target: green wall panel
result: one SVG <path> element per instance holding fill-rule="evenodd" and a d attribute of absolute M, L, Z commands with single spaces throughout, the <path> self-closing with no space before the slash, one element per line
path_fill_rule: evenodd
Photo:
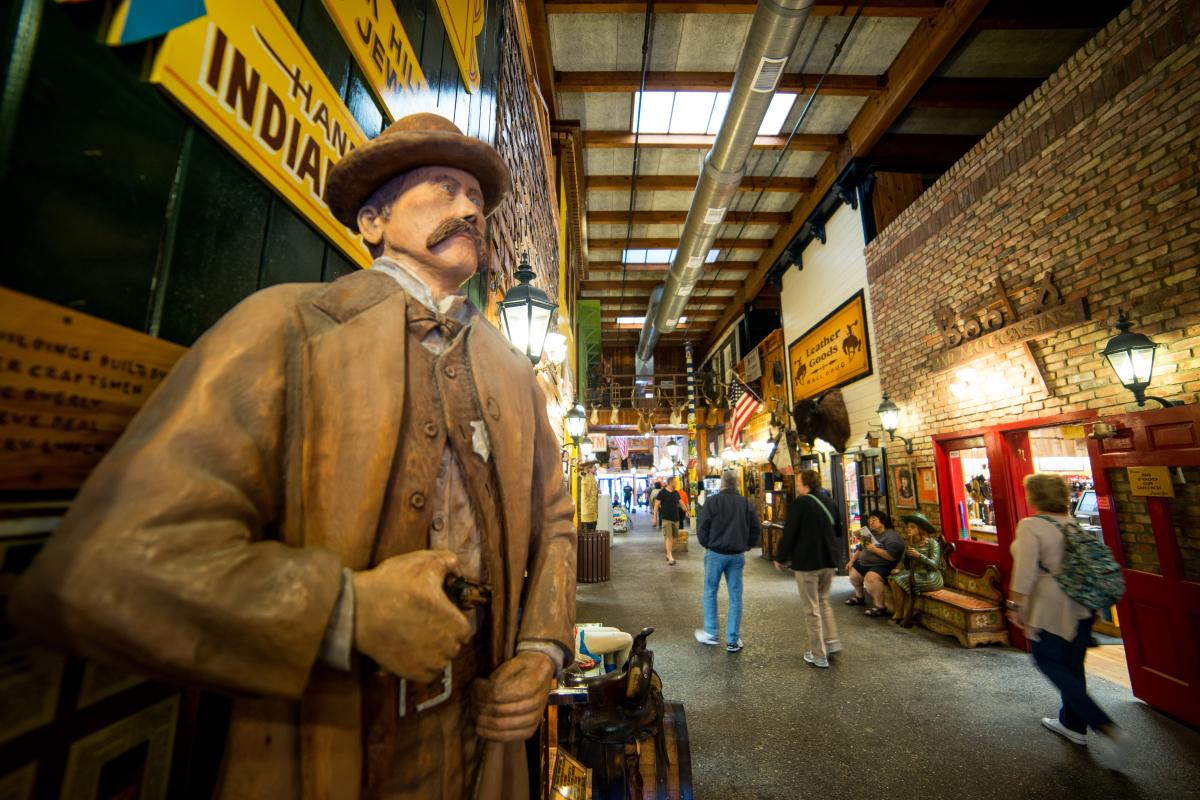
<path fill-rule="evenodd" d="M 320 282 L 323 277 L 323 265 L 326 246 L 323 238 L 287 204 L 278 198 L 272 198 L 261 270 L 258 282 L 259 287 L 292 282 Z"/>
<path fill-rule="evenodd" d="M 92 40 L 90 32 L 77 28 L 55 4 L 47 4 L 18 113 L 12 116 L 11 147 L 4 178 L 5 212 L 0 218 L 0 234 L 5 244 L 0 274 L 3 285 L 139 329 L 145 325 L 167 207 L 172 190 L 185 122 L 153 88 L 131 79 L 126 67 Z"/>
<path fill-rule="evenodd" d="M 180 187 L 173 260 L 165 276 L 165 295 L 159 336 L 187 346 L 234 305 L 257 289 L 267 227 L 268 213 L 274 194 L 216 140 L 206 136 L 196 136 Z"/>

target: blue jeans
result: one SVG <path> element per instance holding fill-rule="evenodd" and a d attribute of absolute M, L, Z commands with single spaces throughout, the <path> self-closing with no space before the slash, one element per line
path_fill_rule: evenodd
<path fill-rule="evenodd" d="M 739 639 L 742 608 L 743 573 L 745 562 L 745 554 L 726 555 L 707 550 L 705 556 L 704 567 L 705 571 L 703 600 L 704 616 L 704 630 L 712 636 L 717 637 L 717 594 L 722 576 L 724 576 L 729 597 L 729 606 L 726 627 L 726 642 L 730 644 L 734 643 Z"/>
<path fill-rule="evenodd" d="M 1089 727 L 1095 730 L 1113 722 L 1107 715 L 1087 694 L 1084 663 L 1094 618 L 1089 617 L 1079 621 L 1074 639 L 1069 641 L 1046 631 L 1039 631 L 1039 641 L 1030 641 L 1030 649 L 1035 664 L 1060 692 L 1062 703 L 1059 714 L 1059 720 L 1065 728 L 1084 735 Z"/>

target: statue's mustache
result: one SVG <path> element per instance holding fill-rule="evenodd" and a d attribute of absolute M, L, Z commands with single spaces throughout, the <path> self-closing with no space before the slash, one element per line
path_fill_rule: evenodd
<path fill-rule="evenodd" d="M 445 220 L 428 238 L 426 245 L 428 249 L 432 249 L 452 237 L 459 234 L 469 234 L 475 242 L 481 261 L 484 253 L 484 244 L 483 237 L 476 227 L 463 218 L 456 217 Z"/>

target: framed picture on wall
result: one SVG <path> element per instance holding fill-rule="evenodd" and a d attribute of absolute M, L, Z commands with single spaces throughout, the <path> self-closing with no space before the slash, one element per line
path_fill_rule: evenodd
<path fill-rule="evenodd" d="M 891 468 L 891 475 L 893 483 L 896 504 L 897 508 L 914 509 L 918 508 L 915 482 L 912 467 L 894 464 Z"/>
<path fill-rule="evenodd" d="M 938 503 L 938 497 L 935 471 L 933 467 L 919 467 L 917 470 L 917 496 L 919 503 L 935 505 Z"/>

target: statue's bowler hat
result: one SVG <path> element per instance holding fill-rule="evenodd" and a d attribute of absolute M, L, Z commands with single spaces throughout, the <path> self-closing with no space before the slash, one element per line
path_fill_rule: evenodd
<path fill-rule="evenodd" d="M 511 189 L 511 177 L 508 169 L 495 149 L 481 140 L 464 135 L 450 120 L 433 113 L 417 113 L 397 120 L 374 139 L 350 152 L 331 168 L 326 187 L 326 199 L 335 218 L 357 233 L 357 213 L 373 192 L 393 177 L 419 167 L 439 165 L 453 167 L 469 172 L 478 179 L 483 195 L 485 216 L 495 210 Z"/>

